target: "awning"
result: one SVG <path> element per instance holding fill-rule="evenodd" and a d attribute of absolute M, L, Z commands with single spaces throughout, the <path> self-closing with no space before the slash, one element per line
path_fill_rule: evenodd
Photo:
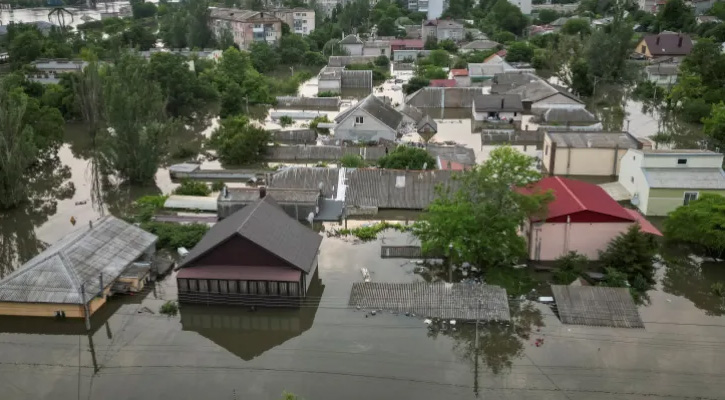
<path fill-rule="evenodd" d="M 176 278 L 189 279 L 209 279 L 242 280 L 275 281 L 292 282 L 300 282 L 302 271 L 286 267 L 240 266 L 194 266 L 180 269 Z"/>
<path fill-rule="evenodd" d="M 648 233 L 659 236 L 662 236 L 662 233 L 658 229 L 636 210 L 628 209 L 624 209 L 639 223 L 642 232 Z"/>

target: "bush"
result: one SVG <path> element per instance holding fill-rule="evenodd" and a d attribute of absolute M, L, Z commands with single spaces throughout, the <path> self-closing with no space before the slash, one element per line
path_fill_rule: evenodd
<path fill-rule="evenodd" d="M 178 311 L 178 305 L 173 301 L 166 301 L 160 308 L 160 313 L 166 315 L 170 316 L 174 316 L 177 315 Z"/>
<path fill-rule="evenodd" d="M 188 180 L 188 179 L 182 181 L 180 186 L 174 190 L 174 194 L 180 195 L 195 196 L 208 196 L 211 192 L 209 186 L 204 182 Z"/>
<path fill-rule="evenodd" d="M 238 165 L 246 165 L 255 163 L 261 160 L 266 153 L 268 144 L 270 141 L 270 133 L 256 126 L 251 125 L 246 117 L 242 116 L 224 119 L 220 126 L 212 134 L 210 145 L 217 149 L 220 160 L 224 163 Z"/>
<path fill-rule="evenodd" d="M 132 222 L 145 222 L 151 220 L 151 219 L 157 210 L 163 208 L 165 202 L 168 196 L 161 195 L 159 196 L 143 196 L 134 202 L 131 208 L 131 216 L 124 218 Z"/>
<path fill-rule="evenodd" d="M 321 91 L 323 92 L 318 92 L 317 97 L 335 97 L 340 96 L 340 94 L 339 92 L 329 91 Z"/>
<path fill-rule="evenodd" d="M 328 115 L 321 115 L 323 116 L 318 116 L 313 119 L 309 124 L 309 128 L 315 131 L 319 134 L 321 134 L 325 135 L 329 134 L 329 129 L 327 128 L 318 128 L 318 124 L 321 123 L 327 123 L 331 122 L 327 116 Z"/>
<path fill-rule="evenodd" d="M 375 65 L 379 67 L 388 67 L 390 63 L 390 61 L 388 57 L 384 55 L 379 55 L 375 60 Z"/>
<path fill-rule="evenodd" d="M 399 146 L 394 151 L 378 160 L 378 164 L 381 168 L 396 169 L 409 169 L 413 170 L 434 169 L 436 164 L 434 158 L 425 150 L 420 148 L 407 146 Z"/>
<path fill-rule="evenodd" d="M 701 99 L 687 99 L 683 101 L 681 108 L 681 116 L 684 121 L 692 123 L 702 123 L 702 119 L 709 116 L 712 108 L 710 104 L 705 101 Z"/>
<path fill-rule="evenodd" d="M 174 250 L 183 247 L 190 249 L 195 246 L 209 229 L 208 225 L 195 223 L 193 224 L 179 224 L 159 222 L 150 222 L 141 223 L 141 228 L 158 236 L 157 248 L 164 248 Z"/>
<path fill-rule="evenodd" d="M 380 232 L 389 229 L 393 229 L 402 232 L 406 232 L 412 230 L 412 225 L 408 226 L 397 223 L 389 223 L 383 221 L 370 225 L 349 229 L 346 228 L 333 231 L 333 235 L 341 235 L 343 236 L 352 235 L 363 241 L 368 241 L 375 240 Z"/>
<path fill-rule="evenodd" d="M 669 214 L 664 223 L 664 236 L 669 241 L 687 245 L 689 249 L 697 254 L 717 258 L 725 257 L 725 231 L 723 227 L 725 223 L 725 196 L 705 193 L 698 199 L 678 208 Z"/>
<path fill-rule="evenodd" d="M 366 166 L 365 161 L 359 155 L 351 154 L 345 154 L 340 160 L 340 164 L 342 167 L 355 168 L 361 168 Z"/>
<path fill-rule="evenodd" d="M 280 117 L 278 123 L 279 121 L 280 126 L 285 127 L 293 124 L 294 122 L 292 118 L 289 116 L 285 115 Z"/>
<path fill-rule="evenodd" d="M 222 181 L 214 181 L 211 186 L 211 190 L 215 192 L 222 191 L 225 186 L 225 183 Z"/>
<path fill-rule="evenodd" d="M 588 261 L 587 257 L 574 251 L 570 251 L 570 252 L 556 259 L 554 265 L 557 269 L 552 276 L 555 283 L 560 284 L 567 285 L 571 283 L 576 279 L 579 278 L 585 267 Z"/>

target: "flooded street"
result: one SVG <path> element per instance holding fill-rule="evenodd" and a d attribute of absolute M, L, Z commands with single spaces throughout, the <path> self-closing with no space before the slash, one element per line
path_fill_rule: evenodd
<path fill-rule="evenodd" d="M 381 259 L 379 246 L 415 244 L 410 235 L 386 230 L 376 241 L 363 243 L 325 235 L 320 252 L 318 276 L 300 310 L 270 309 L 253 312 L 245 308 L 183 306 L 175 317 L 158 314 L 163 302 L 177 299 L 175 276 L 171 275 L 136 296 L 116 296 L 92 317 L 92 330 L 87 333 L 82 321 L 0 316 L 0 391 L 3 399 L 81 398 L 86 399 L 277 399 L 285 389 L 309 400 L 370 399 L 519 399 L 584 400 L 684 398 L 725 399 L 725 301 L 711 292 L 710 284 L 725 281 L 725 268 L 721 264 L 692 265 L 683 261 L 658 270 L 658 287 L 649 293 L 651 303 L 638 307 L 646 329 L 624 329 L 563 325 L 550 307 L 511 298 L 512 321 L 507 324 L 480 324 L 480 348 L 476 350 L 474 325 L 459 323 L 455 329 L 428 329 L 421 318 L 382 312 L 374 316 L 347 307 L 352 283 L 362 281 L 361 268 L 367 268 L 374 282 L 408 282 L 424 280 L 414 272 L 417 264 L 404 259 Z M 57 158 L 33 179 L 32 203 L 0 215 L 0 273 L 2 277 L 72 230 L 71 217 L 81 226 L 105 213 L 119 214 L 141 195 L 169 193 L 176 187 L 164 166 L 157 171 L 155 185 L 141 188 L 120 185 L 95 173 L 92 142 L 82 126 L 69 125 Z M 437 142 L 453 141 L 473 148 L 478 162 L 484 161 L 493 146 L 481 146 L 480 135 L 471 132 L 470 110 L 425 110 L 438 121 Z M 629 100 L 627 110 L 631 133 L 643 137 L 657 133 L 657 121 L 641 111 L 641 104 Z M 189 128 L 179 143 L 200 144 L 218 125 L 218 119 L 212 118 Z M 419 213 L 388 210 L 374 218 L 411 223 Z M 385 84 L 383 93 L 400 102 L 403 94 Z M 268 129 L 276 127 L 265 110 L 257 110 Z M 303 84 L 302 92 L 317 90 L 314 79 Z M 371 223 L 362 219 L 346 221 L 349 228 Z M 518 147 L 535 156 L 536 146 Z M 220 167 L 217 162 L 205 162 L 204 167 Z M 325 232 L 340 226 L 324 224 Z"/>

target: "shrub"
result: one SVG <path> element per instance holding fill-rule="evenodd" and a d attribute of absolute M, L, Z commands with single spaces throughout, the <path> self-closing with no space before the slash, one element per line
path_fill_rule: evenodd
<path fill-rule="evenodd" d="M 215 192 L 217 191 L 221 191 L 225 187 L 225 183 L 222 181 L 214 181 L 211 186 L 211 190 Z"/>
<path fill-rule="evenodd" d="M 328 115 L 323 115 L 321 116 L 316 117 L 310 122 L 309 127 L 309 128 L 315 131 L 319 134 L 321 134 L 325 135 L 329 134 L 329 129 L 327 128 L 318 128 L 318 124 L 322 122 L 323 123 L 327 123 L 331 122 L 327 116 Z"/>
<path fill-rule="evenodd" d="M 419 148 L 407 146 L 399 146 L 394 151 L 378 160 L 378 164 L 381 168 L 396 169 L 409 169 L 413 170 L 434 169 L 436 164 L 434 159 L 426 150 Z"/>
<path fill-rule="evenodd" d="M 168 196 L 162 195 L 158 196 L 143 196 L 134 202 L 131 208 L 131 215 L 132 216 L 125 218 L 131 222 L 145 222 L 150 220 L 158 209 L 162 209 Z"/>
<path fill-rule="evenodd" d="M 195 223 L 193 224 L 179 224 L 149 221 L 141 224 L 141 228 L 158 236 L 157 247 L 175 250 L 180 247 L 184 247 L 188 249 L 193 248 L 209 229 L 208 225 Z"/>
<path fill-rule="evenodd" d="M 279 122 L 280 126 L 285 127 L 293 124 L 294 122 L 292 118 L 290 116 L 284 115 L 279 118 Z"/>
<path fill-rule="evenodd" d="M 340 96 L 340 94 L 339 92 L 329 91 L 321 91 L 323 92 L 318 92 L 317 97 L 335 97 Z"/>
<path fill-rule="evenodd" d="M 183 180 L 180 186 L 174 190 L 174 194 L 192 196 L 207 196 L 212 192 L 208 185 L 204 182 L 188 180 Z"/>
<path fill-rule="evenodd" d="M 173 301 L 166 301 L 160 308 L 160 313 L 166 315 L 170 316 L 174 316 L 177 315 L 178 311 L 178 305 Z"/>
<path fill-rule="evenodd" d="M 340 158 L 340 164 L 342 167 L 355 168 L 361 168 L 366 166 L 365 161 L 359 155 L 351 154 L 347 154 Z"/>
<path fill-rule="evenodd" d="M 571 251 L 566 254 L 556 259 L 554 265 L 557 269 L 552 276 L 555 283 L 567 285 L 579 277 L 583 271 L 588 261 L 587 257 L 574 251 Z"/>

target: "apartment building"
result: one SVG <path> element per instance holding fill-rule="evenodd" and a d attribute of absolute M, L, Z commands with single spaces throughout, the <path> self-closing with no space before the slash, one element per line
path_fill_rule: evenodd
<path fill-rule="evenodd" d="M 290 9 L 283 9 L 275 9 L 270 11 L 275 17 L 279 18 L 290 27 L 290 32 L 298 34 L 307 35 L 315 29 L 315 11 L 311 9 L 298 8 Z"/>
<path fill-rule="evenodd" d="M 276 43 L 282 37 L 282 20 L 271 12 L 265 11 L 256 11 L 226 8 L 212 8 L 210 13 L 209 24 L 214 35 L 218 38 L 227 30 L 231 32 L 233 37 L 234 43 L 241 49 L 248 49 L 251 43 L 260 41 L 264 41 L 270 44 Z"/>

